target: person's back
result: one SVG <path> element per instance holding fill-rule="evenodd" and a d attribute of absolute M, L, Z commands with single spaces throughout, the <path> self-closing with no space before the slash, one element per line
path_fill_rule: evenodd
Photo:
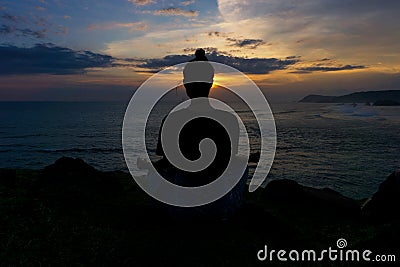
<path fill-rule="evenodd" d="M 179 135 L 179 149 L 185 158 L 192 161 L 199 159 L 201 155 L 199 147 L 200 142 L 205 139 L 209 139 L 213 141 L 216 146 L 216 156 L 210 165 L 202 171 L 196 172 L 192 172 L 177 170 L 179 177 L 185 177 L 185 179 L 180 179 L 174 182 L 179 185 L 192 187 L 205 185 L 215 180 L 223 174 L 227 167 L 231 157 L 236 155 L 238 148 L 239 125 L 236 116 L 226 111 L 215 109 L 209 106 L 209 114 L 221 118 L 235 130 L 235 133 L 231 133 L 231 138 L 223 125 L 210 118 L 199 116 L 196 110 L 189 107 L 184 109 L 173 112 L 169 115 L 173 120 L 174 116 L 179 117 L 181 113 L 189 114 L 196 118 L 186 123 Z M 157 154 L 161 156 L 165 156 L 163 150 L 160 139 L 157 148 Z M 230 142 L 232 138 L 233 143 Z"/>
<path fill-rule="evenodd" d="M 209 102 L 208 98 L 213 82 L 214 74 L 214 70 L 211 64 L 207 62 L 204 50 L 198 49 L 194 60 L 186 64 L 183 72 L 184 76 L 184 84 L 187 94 L 191 100 L 189 107 L 175 111 L 168 115 L 168 120 L 177 121 L 185 117 L 195 118 L 186 122 L 180 132 L 178 140 L 179 150 L 186 159 L 190 161 L 195 161 L 201 157 L 200 144 L 204 139 L 209 139 L 216 145 L 216 154 L 211 164 L 201 171 L 193 172 L 181 170 L 174 167 L 166 158 L 161 140 L 161 134 L 165 118 L 161 126 L 157 148 L 157 154 L 164 157 L 158 164 L 158 172 L 163 175 L 166 180 L 178 185 L 188 187 L 196 187 L 205 185 L 210 183 L 222 176 L 232 159 L 237 156 L 239 136 L 239 124 L 236 116 L 226 111 L 220 110 L 213 108 Z M 170 214 L 174 217 L 194 218 L 225 218 L 233 214 L 240 207 L 248 174 L 248 170 L 246 169 L 240 180 L 231 191 L 221 198 L 209 204 L 203 206 L 191 208 L 169 207 Z M 229 134 L 222 124 L 211 118 L 218 118 L 218 120 L 229 126 Z"/>

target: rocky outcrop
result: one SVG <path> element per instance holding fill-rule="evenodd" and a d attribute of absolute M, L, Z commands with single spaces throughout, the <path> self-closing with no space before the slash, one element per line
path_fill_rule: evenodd
<path fill-rule="evenodd" d="M 301 185 L 292 180 L 283 179 L 285 180 L 276 180 L 272 181 L 268 184 L 263 192 L 263 198 L 267 207 L 274 208 L 282 207 L 291 213 L 298 214 L 310 215 L 314 214 L 320 216 L 334 218 L 345 217 L 343 218 L 359 216 L 361 211 L 360 206 L 355 200 L 344 196 L 330 188 L 318 189 Z"/>
<path fill-rule="evenodd" d="M 6 188 L 14 188 L 16 185 L 16 170 L 10 169 L 3 169 L 1 170 L 0 171 L 0 186 L 2 186 Z"/>
<path fill-rule="evenodd" d="M 39 176 L 34 191 L 37 196 L 55 205 L 60 205 L 69 209 L 82 208 L 89 208 L 93 206 L 100 206 L 99 204 L 112 200 L 121 193 L 123 192 L 123 187 L 116 177 L 112 173 L 100 172 L 80 159 L 64 157 L 59 159 L 53 164 L 45 167 Z"/>
<path fill-rule="evenodd" d="M 400 90 L 385 90 L 383 91 L 374 91 L 358 92 L 346 95 L 338 96 L 333 96 L 313 95 L 309 95 L 300 100 L 299 102 L 312 103 L 361 103 L 381 101 L 389 99 L 393 101 L 400 102 Z"/>
<path fill-rule="evenodd" d="M 205 266 L 211 265 L 248 266 L 260 264 L 255 254 L 267 244 L 270 249 L 325 249 L 329 245 L 335 246 L 336 239 L 347 238 L 350 248 L 367 248 L 376 253 L 397 255 L 400 241 L 399 221 L 388 220 L 378 224 L 371 223 L 362 216 L 358 217 L 360 209 L 357 202 L 330 189 L 318 189 L 304 186 L 290 180 L 278 180 L 270 182 L 267 187 L 244 195 L 244 204 L 237 214 L 228 220 L 172 220 L 164 214 L 159 202 L 155 201 L 139 188 L 128 173 L 98 171 L 80 159 L 62 158 L 41 171 L 23 170 L 0 170 L 0 212 L 1 240 L 6 245 L 0 253 L 0 265 L 8 266 L 29 265 L 64 266 L 68 265 L 125 266 L 158 265 Z M 396 173 L 388 178 L 364 209 L 369 210 L 371 215 L 381 218 L 380 212 L 396 214 L 399 192 L 399 179 Z"/>
<path fill-rule="evenodd" d="M 376 221 L 385 221 L 395 219 L 399 219 L 400 217 L 399 207 L 400 203 L 400 170 L 397 170 L 390 175 L 385 181 L 381 183 L 378 190 L 363 206 L 363 213 L 368 216 L 372 219 Z"/>

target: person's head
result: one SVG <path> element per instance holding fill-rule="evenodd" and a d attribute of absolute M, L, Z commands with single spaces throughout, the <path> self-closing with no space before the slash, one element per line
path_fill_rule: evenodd
<path fill-rule="evenodd" d="M 205 54 L 205 50 L 201 48 L 200 48 L 196 50 L 195 53 L 195 59 L 192 61 L 208 61 L 208 59 Z"/>
<path fill-rule="evenodd" d="M 208 97 L 211 88 L 213 83 L 214 72 L 214 68 L 210 63 L 206 62 L 208 60 L 203 49 L 197 49 L 195 54 L 197 58 L 187 63 L 183 71 L 184 80 L 183 80 L 186 91 L 189 98 Z"/>

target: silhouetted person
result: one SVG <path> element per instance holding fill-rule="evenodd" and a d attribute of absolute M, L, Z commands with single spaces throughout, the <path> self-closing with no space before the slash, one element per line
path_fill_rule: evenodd
<path fill-rule="evenodd" d="M 181 186 L 192 187 L 205 185 L 219 178 L 225 171 L 232 156 L 236 156 L 238 151 L 239 129 L 239 124 L 236 116 L 226 111 L 215 109 L 211 106 L 208 99 L 213 83 L 214 73 L 214 69 L 208 60 L 203 49 L 197 49 L 195 54 L 196 58 L 187 63 L 183 71 L 184 81 L 187 96 L 191 99 L 201 98 L 197 102 L 192 102 L 187 108 L 176 111 L 172 113 L 195 113 L 199 110 L 203 111 L 206 110 L 214 114 L 218 113 L 216 117 L 220 118 L 234 129 L 230 137 L 223 125 L 213 119 L 205 117 L 197 116 L 192 120 L 186 123 L 179 134 L 179 148 L 184 157 L 192 161 L 197 159 L 201 156 L 199 148 L 200 141 L 208 138 L 212 140 L 216 146 L 216 155 L 213 162 L 204 170 L 196 172 L 191 172 L 179 170 L 172 166 L 166 158 L 161 142 L 161 132 L 165 119 L 163 120 L 160 130 L 157 147 L 156 154 L 164 157 L 156 166 L 158 171 L 163 177 L 171 182 Z M 169 212 L 175 217 L 225 218 L 233 214 L 240 207 L 245 186 L 248 174 L 247 168 L 241 179 L 235 187 L 223 197 L 216 201 L 200 207 L 190 208 L 169 207 Z M 199 69 L 199 62 L 201 73 L 198 73 Z"/>
<path fill-rule="evenodd" d="M 215 143 L 217 152 L 214 161 L 204 170 L 197 172 L 189 172 L 180 170 L 176 170 L 175 177 L 171 179 L 173 183 L 183 186 L 198 186 L 205 185 L 220 177 L 228 166 L 231 156 L 231 145 L 236 155 L 238 148 L 239 125 L 236 117 L 231 113 L 213 108 L 209 103 L 207 99 L 201 103 L 196 102 L 196 104 L 191 103 L 189 107 L 175 112 L 176 114 L 182 112 L 186 113 L 191 112 L 196 118 L 185 124 L 180 133 L 179 138 L 179 148 L 184 157 L 192 161 L 200 158 L 200 154 L 199 145 L 202 140 L 209 138 Z M 214 70 L 211 64 L 207 62 L 198 69 L 197 63 L 188 63 L 184 69 L 184 84 L 188 97 L 192 99 L 197 98 L 208 98 L 213 82 Z M 212 119 L 205 117 L 199 117 L 201 113 L 195 114 L 199 110 L 203 111 L 206 110 L 219 115 L 227 123 L 235 129 L 235 133 L 232 134 L 233 144 L 231 144 L 229 135 L 222 124 Z M 203 72 L 200 76 L 210 82 L 186 82 L 191 80 L 193 76 L 198 76 L 195 72 L 199 70 Z M 203 48 L 196 51 L 196 58 L 192 61 L 207 61 Z M 161 141 L 161 128 L 156 153 L 161 156 L 165 157 Z M 172 177 L 164 177 L 169 180 Z"/>

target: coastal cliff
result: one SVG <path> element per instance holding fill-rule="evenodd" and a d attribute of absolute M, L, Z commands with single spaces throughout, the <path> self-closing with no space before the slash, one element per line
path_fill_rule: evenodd
<path fill-rule="evenodd" d="M 400 101 L 400 90 L 387 90 L 383 91 L 374 91 L 358 92 L 340 96 L 335 96 L 313 95 L 309 95 L 300 100 L 299 102 L 308 103 L 373 103 L 381 101 L 391 101 L 399 103 Z"/>

